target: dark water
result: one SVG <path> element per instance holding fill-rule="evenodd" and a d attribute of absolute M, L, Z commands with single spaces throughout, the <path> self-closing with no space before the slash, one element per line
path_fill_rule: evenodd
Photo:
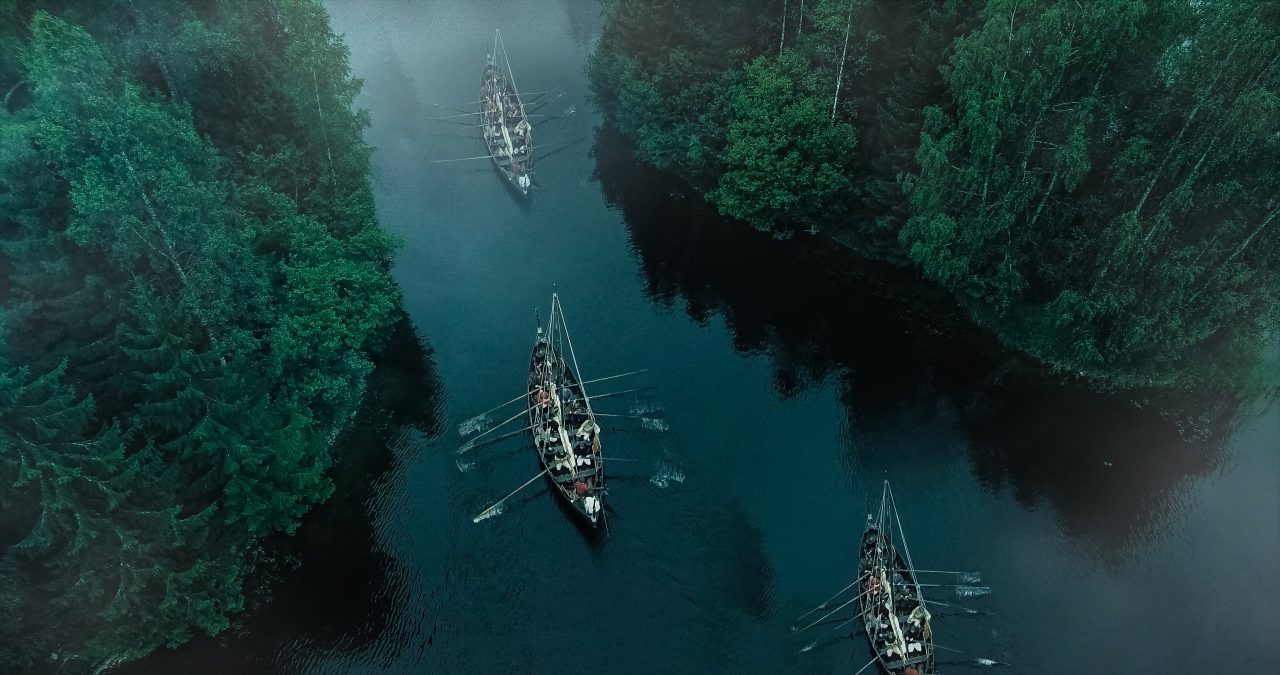
<path fill-rule="evenodd" d="M 260 603 L 232 631 L 120 669 L 127 673 L 851 673 L 871 658 L 863 641 L 834 623 L 797 637 L 788 628 L 797 616 L 848 582 L 865 514 L 886 478 L 895 486 L 913 557 L 923 568 L 980 571 L 991 595 L 962 599 L 942 589 L 934 597 L 987 613 L 941 618 L 936 643 L 1009 664 L 1004 673 L 1278 671 L 1280 620 L 1272 607 L 1280 592 L 1280 404 L 1268 396 L 1228 408 L 1203 442 L 1181 442 L 1173 423 L 1136 406 L 1022 376 L 936 299 L 902 302 L 903 273 L 852 266 L 801 236 L 783 243 L 722 221 L 674 182 L 636 164 L 586 100 L 585 61 L 601 27 L 596 2 L 327 2 L 336 28 L 346 36 L 373 120 L 375 191 L 383 225 L 405 240 L 395 268 L 409 314 L 375 374 L 370 404 L 342 445 L 335 498 L 308 518 Z M 611 465 L 612 533 L 602 540 L 584 537 L 541 483 L 512 499 L 501 515 L 474 524 L 471 517 L 537 472 L 536 457 L 516 441 L 456 455 L 458 421 L 521 392 L 536 305 L 545 313 L 554 283 L 562 297 L 586 379 L 641 368 L 671 430 L 650 432 L 625 419 L 605 433 L 606 455 L 642 460 Z M 429 121 L 475 99 L 483 57 L 494 27 L 501 28 L 522 90 L 564 89 L 569 94 L 540 112 L 565 114 L 540 129 L 539 190 L 528 205 L 515 200 L 486 162 L 428 163 L 482 152 L 469 130 Z M 942 673 L 984 671 L 964 655 L 942 653 Z M 623 414 L 638 401 L 620 396 L 599 409 Z"/>

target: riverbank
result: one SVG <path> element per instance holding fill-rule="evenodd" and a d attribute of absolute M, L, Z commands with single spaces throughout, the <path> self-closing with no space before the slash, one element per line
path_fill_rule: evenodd
<path fill-rule="evenodd" d="M 863 256 L 905 265 L 951 295 L 970 317 L 1009 350 L 1031 357 L 1045 368 L 1104 390 L 1128 390 L 1139 396 L 1249 394 L 1260 353 L 1280 324 L 1280 247 L 1274 246 L 1272 195 L 1280 162 L 1263 129 L 1238 127 L 1246 98 L 1273 96 L 1276 83 L 1264 77 L 1280 50 L 1280 34 L 1244 1 L 1199 8 L 1174 4 L 1121 16 L 1061 1 L 1018 11 L 998 2 L 976 8 L 932 1 L 816 3 L 805 16 L 804 4 L 738 0 L 733 11 L 711 10 L 696 3 L 635 1 L 612 4 L 589 67 L 594 95 L 608 122 L 633 142 L 644 161 L 680 176 L 725 215 L 784 238 L 812 231 Z M 1163 80 L 1146 72 L 1162 63 L 1212 61 L 1212 45 L 1234 40 L 1231 26 L 1245 26 L 1247 59 L 1222 66 L 1232 84 L 1209 93 L 1196 78 Z M 1099 47 L 1126 30 L 1146 35 L 1141 59 L 1126 61 L 1120 76 L 1103 78 L 1114 56 Z M 1091 29 L 1070 35 L 1065 48 L 1091 53 L 1091 59 L 1057 62 L 1044 39 L 1058 21 L 1082 22 Z M 1229 158 L 1211 153 L 1219 134 L 1229 131 L 1252 140 Z M 1141 106 L 1101 101 L 1155 101 L 1169 124 L 1154 130 Z M 1213 94 L 1215 123 L 1187 102 Z M 1044 89 L 1043 72 L 1057 73 L 1057 85 Z M 1222 204 L 1214 194 L 1241 189 Z M 1021 44 L 1015 59 L 1000 45 Z M 1167 147 L 1163 159 L 1149 147 Z"/>
<path fill-rule="evenodd" d="M 391 336 L 402 298 L 388 271 L 396 243 L 377 223 L 370 186 L 364 115 L 351 104 L 361 84 L 350 76 L 347 48 L 332 30 L 322 6 L 307 1 L 143 4 L 105 13 L 93 2 L 7 4 L 0 27 L 0 88 L 9 92 L 0 129 L 0 378 L 0 629 L 0 671 L 96 673 L 203 634 L 228 631 L 271 556 L 272 543 L 293 535 L 304 515 L 334 494 L 335 444 L 364 402 L 373 356 Z"/>
<path fill-rule="evenodd" d="M 430 342 L 437 379 L 407 390 L 408 400 L 439 390 L 444 432 L 429 438 L 411 428 L 353 452 L 393 460 L 367 481 L 368 498 L 330 501 L 343 511 L 315 511 L 315 532 L 266 605 L 217 638 L 200 640 L 124 671 L 282 675 L 534 672 L 565 663 L 562 643 L 546 640 L 546 626 L 581 626 L 583 603 L 565 601 L 566 587 L 592 589 L 589 622 L 606 643 L 589 667 L 606 672 L 850 673 L 871 658 L 856 629 L 830 634 L 809 652 L 795 653 L 812 640 L 789 630 L 796 617 L 849 582 L 859 534 L 886 478 L 894 485 L 913 556 L 922 567 L 978 570 L 991 595 L 937 599 L 990 613 L 940 618 L 939 643 L 1046 675 L 1137 669 L 1202 672 L 1218 669 L 1274 669 L 1280 656 L 1262 636 L 1276 624 L 1264 605 L 1232 599 L 1245 577 L 1270 598 L 1280 551 L 1272 483 L 1279 481 L 1274 405 L 1207 441 L 1184 441 L 1159 414 L 1089 390 L 1010 376 L 966 340 L 930 331 L 909 306 L 868 291 L 867 284 L 817 258 L 777 255 L 779 241 L 721 218 L 596 133 L 600 114 L 587 100 L 582 66 L 600 32 L 598 2 L 496 3 L 333 0 L 327 8 L 351 49 L 353 72 L 367 83 L 357 105 L 370 110 L 375 202 L 381 223 L 405 242 L 392 267 L 408 316 Z M 535 328 L 532 308 L 546 309 L 554 283 L 565 307 L 582 370 L 589 379 L 648 367 L 635 386 L 655 385 L 641 401 L 619 396 L 603 412 L 626 414 L 634 405 L 662 406 L 666 432 L 616 422 L 605 431 L 607 453 L 639 461 L 611 465 L 611 535 L 589 542 L 566 520 L 553 495 L 532 486 L 495 517 L 473 523 L 476 514 L 541 470 L 535 455 L 517 441 L 458 456 L 457 422 L 521 393 Z M 522 89 L 569 91 L 556 108 L 578 110 L 540 128 L 538 137 L 569 149 L 537 159 L 539 187 L 530 202 L 516 202 L 488 162 L 430 164 L 429 160 L 475 156 L 476 134 L 442 132 L 433 108 L 473 100 L 494 27 L 500 26 Z M 1244 561 L 1248 576 L 1203 574 L 1223 559 Z M 1208 632 L 1195 616 L 1248 629 Z"/>
<path fill-rule="evenodd" d="M 1205 388 L 1116 387 L 1073 373 L 1054 371 L 1033 357 L 1008 348 L 990 331 L 974 321 L 951 293 L 922 276 L 916 268 L 874 260 L 850 246 L 818 233 L 796 232 L 781 237 L 720 215 L 699 190 L 674 173 L 653 167 L 621 133 L 607 125 L 597 129 L 595 149 L 601 159 L 597 169 L 607 200 L 634 208 L 652 194 L 665 194 L 664 204 L 651 206 L 633 216 L 633 220 L 670 223 L 652 244 L 671 258 L 722 248 L 737 261 L 727 287 L 748 284 L 745 278 L 758 277 L 758 292 L 786 303 L 785 296 L 818 295 L 825 322 L 848 321 L 848 335 L 825 340 L 853 340 L 865 308 L 848 302 L 852 296 L 869 295 L 882 299 L 901 320 L 904 335 L 953 341 L 969 356 L 972 372 L 983 372 L 992 384 L 1017 381 L 1025 388 L 1083 392 L 1112 404 L 1150 410 L 1162 417 L 1188 442 L 1219 436 L 1241 403 L 1280 386 L 1280 369 L 1261 360 L 1245 391 L 1237 393 Z M 811 279 L 810 269 L 824 270 L 823 289 L 811 289 L 798 279 Z M 837 284 L 841 291 L 831 291 L 830 284 Z M 690 229 L 686 236 L 679 235 L 683 228 Z M 699 279 L 706 271 L 693 273 Z"/>

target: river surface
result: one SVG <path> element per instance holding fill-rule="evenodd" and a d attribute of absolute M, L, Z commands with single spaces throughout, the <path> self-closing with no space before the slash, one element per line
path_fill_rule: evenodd
<path fill-rule="evenodd" d="M 393 268 L 409 314 L 383 356 L 356 428 L 339 442 L 335 497 L 309 517 L 233 629 L 119 669 L 123 673 L 853 673 L 871 658 L 864 639 L 837 620 L 794 634 L 797 617 L 852 580 L 858 537 L 886 479 L 893 484 L 913 559 L 921 568 L 979 572 L 986 595 L 939 585 L 935 643 L 961 652 L 939 652 L 940 673 L 1280 672 L 1280 408 L 1273 393 L 1229 407 L 1201 441 L 1181 441 L 1175 425 L 1150 409 L 1019 374 L 943 302 L 902 300 L 902 274 L 853 266 L 805 235 L 783 242 L 724 221 L 671 179 L 638 165 L 589 103 L 585 64 L 602 27 L 597 3 L 573 1 L 503 2 L 326 2 L 365 89 L 358 103 L 370 111 L 375 194 L 382 224 L 405 241 Z M 585 379 L 645 368 L 643 375 L 598 384 L 592 394 L 650 385 L 654 389 L 600 401 L 597 410 L 622 415 L 641 405 L 662 425 L 615 417 L 604 433 L 605 455 L 637 461 L 611 463 L 609 536 L 587 537 L 540 481 L 511 499 L 497 516 L 473 523 L 473 516 L 539 472 L 535 455 L 516 438 L 459 456 L 458 423 L 522 392 L 537 306 L 545 318 L 553 288 L 559 292 Z M 484 154 L 473 129 L 438 119 L 473 107 L 493 28 L 500 28 L 521 90 L 566 92 L 539 112 L 537 190 L 527 204 L 513 196 L 487 161 L 431 162 Z M 983 667 L 975 656 L 1011 665 Z"/>

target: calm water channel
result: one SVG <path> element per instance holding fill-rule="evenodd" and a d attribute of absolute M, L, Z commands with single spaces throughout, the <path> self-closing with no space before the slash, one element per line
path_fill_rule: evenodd
<path fill-rule="evenodd" d="M 979 571 L 990 595 L 958 598 L 954 589 L 936 589 L 935 599 L 983 612 L 941 617 L 935 643 L 1008 664 L 1001 671 L 1044 674 L 1107 672 L 1202 673 L 1280 671 L 1280 580 L 1280 406 L 1273 395 L 1248 402 L 1201 443 L 1184 443 L 1160 415 L 1064 386 L 1028 381 L 939 306 L 895 300 L 897 279 L 829 258 L 805 236 L 783 243 L 722 221 L 674 182 L 636 164 L 587 100 L 586 61 L 602 25 L 595 1 L 487 2 L 327 1 L 337 31 L 345 35 L 373 122 L 374 188 L 383 225 L 405 240 L 394 269 L 409 317 L 382 360 L 361 423 L 342 442 L 337 494 L 283 547 L 295 553 L 232 631 L 119 669 L 123 673 L 852 673 L 871 657 L 853 625 L 792 634 L 793 619 L 848 582 L 868 506 L 878 501 L 882 480 L 893 481 L 915 562 L 929 569 Z M 510 501 L 501 515 L 473 524 L 473 515 L 538 472 L 535 455 L 515 440 L 458 457 L 457 422 L 521 392 L 536 308 L 546 311 L 554 283 L 561 295 L 585 378 L 649 368 L 633 386 L 654 385 L 648 401 L 625 396 L 599 403 L 600 411 L 625 413 L 638 402 L 662 405 L 666 432 L 623 420 L 605 434 L 606 454 L 639 461 L 611 465 L 612 533 L 599 541 L 584 536 L 541 483 Z M 484 153 L 470 128 L 430 120 L 473 105 L 492 29 L 501 28 L 519 85 L 525 91 L 563 90 L 566 95 L 539 112 L 555 115 L 539 131 L 538 191 L 527 205 L 512 197 L 487 161 L 429 163 Z M 965 655 L 940 652 L 943 673 L 985 671 Z"/>

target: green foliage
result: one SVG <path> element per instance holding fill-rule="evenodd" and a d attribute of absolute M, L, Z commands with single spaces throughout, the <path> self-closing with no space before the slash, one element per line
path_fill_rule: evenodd
<path fill-rule="evenodd" d="M 976 6 L 947 0 L 816 0 L 801 20 L 799 2 L 759 4 L 752 33 L 736 42 L 721 39 L 728 18 L 698 14 L 678 0 L 630 0 L 613 4 L 590 68 L 594 90 L 610 123 L 636 142 L 640 158 L 684 176 L 724 212 L 762 229 L 816 228 L 864 255 L 913 266 L 947 290 L 1006 345 L 1103 386 L 1236 386 L 1255 346 L 1280 314 L 1280 85 L 1280 4 L 1269 2 L 989 0 Z"/>
<path fill-rule="evenodd" d="M 5 604 L 13 608 L 13 620 L 24 648 L 5 654 L 10 665 L 28 669 L 53 650 L 81 650 L 67 656 L 87 655 L 107 650 L 125 657 L 142 655 L 151 645 L 182 641 L 192 626 L 216 631 L 226 624 L 224 611 L 182 611 L 176 605 L 201 606 L 238 599 L 237 582 L 189 553 L 206 539 L 212 507 L 204 512 L 184 513 L 177 505 L 165 465 L 151 448 L 130 452 L 118 425 L 96 431 L 93 397 L 78 397 L 62 381 L 64 367 L 35 377 L 24 368 L 0 372 L 0 476 L 6 489 L 0 492 L 1 568 L 7 571 Z M 119 634 L 104 635 L 98 627 L 103 623 L 115 624 Z"/>
<path fill-rule="evenodd" d="M 829 119 L 825 98 L 817 93 L 821 78 L 808 71 L 806 61 L 789 51 L 776 59 L 760 57 L 746 67 L 745 81 L 735 95 L 723 170 L 718 185 L 707 196 L 722 212 L 765 230 L 779 224 L 834 222 L 845 209 L 840 197 L 851 185 L 844 170 L 856 146 L 856 132 L 850 125 Z"/>
<path fill-rule="evenodd" d="M 53 653 L 62 672 L 82 672 L 188 639 L 194 631 L 220 632 L 242 604 L 247 552 L 258 538 L 295 529 L 301 516 L 331 493 L 329 446 L 362 399 L 370 356 L 398 314 L 399 294 L 386 272 L 394 242 L 377 228 L 367 179 L 369 150 L 360 138 L 368 117 L 350 108 L 360 84 L 349 76 L 347 53 L 318 5 L 304 0 L 271 3 L 59 3 L 48 10 L 0 5 L 18 19 L 0 37 L 22 44 L 20 63 L 0 62 L 0 78 L 20 78 L 30 90 L 0 113 L 0 332 L 0 604 L 6 615 L 0 626 L 0 669 L 48 667 Z"/>
<path fill-rule="evenodd" d="M 720 158 L 727 143 L 726 124 L 733 114 L 733 98 L 742 74 L 732 67 L 764 49 L 769 39 L 758 36 L 751 21 L 742 17 L 760 17 L 768 3 L 761 0 L 735 0 L 725 3 L 706 3 L 687 0 L 616 0 L 609 9 L 601 45 L 588 64 L 594 96 L 610 121 L 637 143 L 640 155 L 660 168 L 676 170 L 696 183 L 712 184 L 720 172 Z"/>
<path fill-rule="evenodd" d="M 917 156 L 921 169 L 910 195 L 915 214 L 899 237 L 927 275 L 950 289 L 1008 344 L 1031 353 L 1054 367 L 1125 386 L 1173 385 L 1190 381 L 1226 381 L 1232 376 L 1211 371 L 1239 341 L 1251 341 L 1275 317 L 1278 255 L 1273 231 L 1280 162 L 1276 97 L 1280 90 L 1280 31 L 1276 6 L 1245 2 L 1209 3 L 1197 8 L 1181 2 L 1131 3 L 993 2 L 986 4 L 982 28 L 959 41 L 945 74 L 957 105 L 953 115 L 931 110 Z"/>

